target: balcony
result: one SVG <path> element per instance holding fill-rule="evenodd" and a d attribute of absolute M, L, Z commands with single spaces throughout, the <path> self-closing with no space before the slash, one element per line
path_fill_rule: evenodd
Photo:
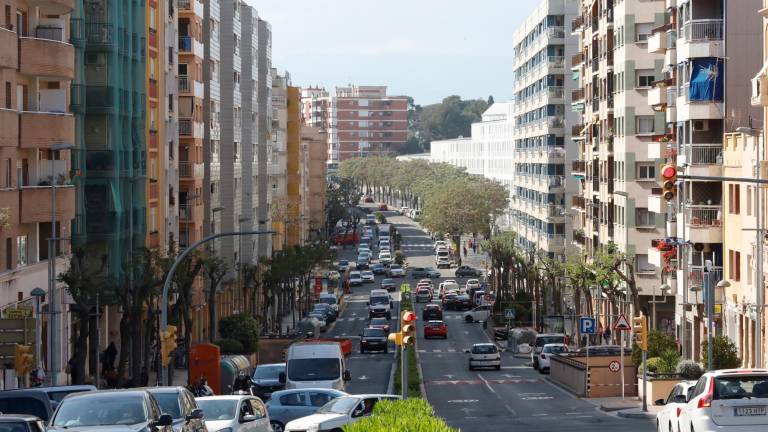
<path fill-rule="evenodd" d="M 157 134 L 158 136 L 157 130 L 151 129 L 149 131 L 149 135 L 148 146 L 150 150 L 158 151 L 158 141 Z"/>
<path fill-rule="evenodd" d="M 715 57 L 720 58 L 724 57 L 723 26 L 723 19 L 702 19 L 700 20 L 692 20 L 683 24 L 683 33 L 678 41 L 678 46 L 680 59 L 708 57 Z"/>
<path fill-rule="evenodd" d="M 575 17 L 575 18 L 571 23 L 571 32 L 575 32 L 579 30 L 583 27 L 584 21 L 583 16 L 580 15 Z"/>
<path fill-rule="evenodd" d="M 586 161 L 582 160 L 576 160 L 572 161 L 572 174 L 575 175 L 585 175 L 586 171 Z"/>
<path fill-rule="evenodd" d="M 179 49 L 179 55 L 188 54 L 192 54 L 198 57 L 202 58 L 204 55 L 203 47 L 202 43 L 190 36 L 179 36 L 178 43 Z"/>
<path fill-rule="evenodd" d="M 14 69 L 18 69 L 18 57 L 17 36 L 16 32 L 0 27 L 0 69 L 5 68 Z"/>
<path fill-rule="evenodd" d="M 158 84 L 156 79 L 150 78 L 149 78 L 148 82 L 149 96 L 150 98 L 157 99 L 158 95 Z"/>
<path fill-rule="evenodd" d="M 154 48 L 157 49 L 157 32 L 154 28 L 149 28 L 148 31 L 148 40 L 149 46 Z"/>
<path fill-rule="evenodd" d="M 584 197 L 580 196 L 572 196 L 572 200 L 571 207 L 578 210 L 583 211 L 587 210 L 586 209 L 586 200 Z"/>
<path fill-rule="evenodd" d="M 577 69 L 581 67 L 581 66 L 584 62 L 584 54 L 583 52 L 579 52 L 571 57 L 571 68 L 573 69 Z"/>
<path fill-rule="evenodd" d="M 548 59 L 548 67 L 552 69 L 564 69 L 565 63 L 564 57 L 562 56 L 549 56 Z"/>
<path fill-rule="evenodd" d="M 667 30 L 671 28 L 671 24 L 665 24 L 665 25 L 655 28 L 651 31 L 653 32 L 647 41 L 647 51 L 650 53 L 656 53 L 660 54 L 665 52 L 668 47 L 670 46 L 668 36 Z"/>
<path fill-rule="evenodd" d="M 51 199 L 52 188 L 49 186 L 32 186 L 21 188 L 20 199 L 20 207 L 21 211 L 20 220 L 21 223 L 33 223 L 50 222 L 52 214 Z M 56 217 L 58 221 L 69 221 L 74 217 L 75 201 L 75 190 L 74 186 L 65 185 L 56 187 Z"/>
<path fill-rule="evenodd" d="M 19 119 L 18 112 L 14 110 L 0 108 L 0 147 L 17 147 L 19 140 Z"/>
<path fill-rule="evenodd" d="M 585 93 L 583 88 L 579 88 L 581 89 L 574 90 L 571 95 L 572 97 L 572 103 L 576 103 L 580 101 L 583 102 L 583 101 L 585 97 Z"/>
<path fill-rule="evenodd" d="M 703 301 L 703 299 L 706 295 L 703 290 L 704 286 L 704 278 L 705 272 L 704 266 L 698 265 L 691 265 L 689 268 L 689 274 L 686 276 L 689 277 L 689 289 L 694 290 L 701 290 L 703 295 L 692 298 L 689 294 L 689 302 L 699 301 Z M 723 268 L 720 266 L 713 266 L 709 272 L 710 283 L 717 284 L 717 282 L 721 280 L 723 276 Z"/>
<path fill-rule="evenodd" d="M 682 154 L 678 156 L 678 162 L 687 164 L 686 174 L 690 175 L 709 176 L 722 176 L 723 151 L 722 144 L 717 143 L 711 144 L 695 144 L 685 145 L 682 150 Z"/>
<path fill-rule="evenodd" d="M 653 86 L 648 90 L 647 95 L 648 105 L 656 107 L 666 105 L 667 101 L 668 92 L 666 87 Z"/>
<path fill-rule="evenodd" d="M 178 121 L 179 136 L 182 138 L 203 138 L 203 124 L 199 122 L 196 122 L 189 118 L 180 118 Z"/>
<path fill-rule="evenodd" d="M 648 197 L 648 211 L 659 214 L 665 214 L 667 209 L 667 203 L 663 198 L 661 194 L 662 192 L 661 188 L 653 188 L 650 195 Z"/>
<path fill-rule="evenodd" d="M 723 102 L 718 100 L 697 100 L 691 101 L 689 98 L 689 84 L 686 83 L 683 87 L 683 94 L 679 94 L 676 101 L 677 111 L 677 121 L 699 120 L 712 119 L 721 119 L 724 108 Z"/>
<path fill-rule="evenodd" d="M 562 86 L 549 86 L 547 89 L 547 94 L 550 99 L 563 99 L 564 97 L 564 91 Z"/>
<path fill-rule="evenodd" d="M 25 111 L 21 113 L 20 130 L 20 144 L 21 148 L 48 148 L 57 143 L 67 142 L 71 143 L 75 142 L 75 119 L 71 114 L 55 112 L 47 112 Z"/>
<path fill-rule="evenodd" d="M 29 0 L 28 3 L 32 6 L 38 7 L 42 8 L 45 14 L 56 15 L 61 15 L 69 13 L 74 9 L 75 4 L 75 0 Z"/>
<path fill-rule="evenodd" d="M 722 207 L 719 205 L 690 205 L 686 210 L 686 238 L 694 243 L 722 243 L 723 239 L 722 218 Z"/>
<path fill-rule="evenodd" d="M 204 7 L 202 3 L 197 0 L 176 0 L 178 9 L 180 13 L 183 12 L 193 12 L 200 17 L 204 17 Z"/>
<path fill-rule="evenodd" d="M 74 78 L 74 46 L 65 42 L 49 39 L 23 37 L 19 39 L 19 68 L 20 72 L 26 75 L 56 78 L 70 80 Z"/>
<path fill-rule="evenodd" d="M 198 164 L 186 161 L 179 161 L 178 165 L 179 173 L 179 177 L 183 179 L 202 179 L 204 175 L 204 164 Z"/>
<path fill-rule="evenodd" d="M 97 22 L 89 22 L 85 24 L 85 37 L 88 49 L 93 50 L 105 50 L 110 51 L 115 49 L 114 27 L 111 23 Z"/>

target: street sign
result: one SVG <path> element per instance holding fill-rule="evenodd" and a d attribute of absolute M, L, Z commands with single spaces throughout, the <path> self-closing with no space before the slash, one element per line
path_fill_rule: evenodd
<path fill-rule="evenodd" d="M 515 309 L 510 308 L 506 308 L 504 312 L 505 319 L 509 320 L 513 320 L 516 318 L 516 314 Z"/>
<path fill-rule="evenodd" d="M 613 372 L 618 372 L 621 370 L 621 366 L 619 362 L 617 361 L 611 361 L 609 364 L 609 370 Z"/>
<path fill-rule="evenodd" d="M 589 317 L 580 317 L 580 334 L 595 334 L 596 330 L 596 319 Z"/>
<path fill-rule="evenodd" d="M 631 325 L 624 314 L 621 314 L 613 326 L 614 330 L 619 331 L 627 331 L 631 330 Z"/>

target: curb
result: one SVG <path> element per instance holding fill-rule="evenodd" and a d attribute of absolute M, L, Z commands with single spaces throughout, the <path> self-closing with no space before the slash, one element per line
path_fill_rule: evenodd
<path fill-rule="evenodd" d="M 414 351 L 416 359 L 417 364 L 417 368 L 419 375 L 419 387 L 421 395 L 421 398 L 427 400 L 426 395 L 426 391 L 423 376 L 423 372 L 418 351 L 416 348 L 416 344 L 414 344 Z"/>
<path fill-rule="evenodd" d="M 630 408 L 622 407 L 611 407 L 603 405 L 600 405 L 599 408 L 601 411 L 608 412 L 615 412 L 625 410 Z"/>
<path fill-rule="evenodd" d="M 548 376 L 544 378 L 547 382 L 564 392 L 565 392 L 577 398 L 581 399 L 585 399 L 580 396 L 571 390 L 563 386 L 559 383 L 553 380 Z"/>
<path fill-rule="evenodd" d="M 638 419 L 655 419 L 656 415 L 649 412 L 643 412 L 623 411 L 621 410 L 617 412 L 618 416 L 623 418 Z"/>
<path fill-rule="evenodd" d="M 391 365 L 388 384 L 387 387 L 386 394 L 393 394 L 394 388 L 394 378 L 396 367 L 397 355 L 396 353 L 393 357 L 393 361 Z"/>

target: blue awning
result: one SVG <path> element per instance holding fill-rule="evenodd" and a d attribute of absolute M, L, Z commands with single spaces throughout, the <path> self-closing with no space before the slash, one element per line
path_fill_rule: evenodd
<path fill-rule="evenodd" d="M 716 58 L 702 58 L 692 60 L 689 92 L 688 96 L 690 101 L 720 101 L 723 97 L 723 60 Z"/>

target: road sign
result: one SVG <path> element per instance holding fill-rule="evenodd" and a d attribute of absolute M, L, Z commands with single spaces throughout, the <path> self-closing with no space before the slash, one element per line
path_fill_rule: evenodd
<path fill-rule="evenodd" d="M 589 317 L 580 317 L 580 334 L 595 334 L 596 330 L 596 319 Z"/>
<path fill-rule="evenodd" d="M 516 314 L 515 309 L 510 308 L 506 308 L 504 312 L 505 319 L 512 320 L 513 320 L 516 318 Z"/>
<path fill-rule="evenodd" d="M 631 325 L 624 314 L 621 314 L 613 326 L 614 330 L 619 331 L 627 331 L 631 330 Z"/>
<path fill-rule="evenodd" d="M 609 370 L 613 372 L 618 372 L 621 370 L 621 366 L 619 362 L 617 361 L 611 361 L 609 364 Z"/>

